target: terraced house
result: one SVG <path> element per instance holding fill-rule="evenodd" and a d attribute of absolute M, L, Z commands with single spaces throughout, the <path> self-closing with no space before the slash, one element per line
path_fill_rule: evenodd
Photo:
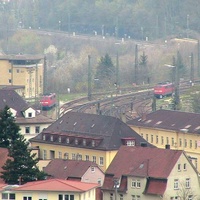
<path fill-rule="evenodd" d="M 150 143 L 160 148 L 165 148 L 166 145 L 172 149 L 183 150 L 185 151 L 188 157 L 193 163 L 199 172 L 200 170 L 200 114 L 194 113 L 190 113 L 178 111 L 164 110 L 158 110 L 148 114 L 142 117 L 137 118 L 127 122 L 129 126 L 146 140 Z"/>
<path fill-rule="evenodd" d="M 104 172 L 116 154 L 118 150 L 121 145 L 138 146 L 142 145 L 153 146 L 149 144 L 145 140 L 122 121 L 116 118 L 108 116 L 74 112 L 69 112 L 65 114 L 34 138 L 30 139 L 31 145 L 34 148 L 38 148 L 39 154 L 39 158 L 43 160 L 47 160 L 51 159 L 58 158 L 77 160 L 88 160 L 98 164 Z"/>

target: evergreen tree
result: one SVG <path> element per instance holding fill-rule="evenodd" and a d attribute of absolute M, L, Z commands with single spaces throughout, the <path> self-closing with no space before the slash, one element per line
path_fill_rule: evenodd
<path fill-rule="evenodd" d="M 0 112 L 0 126 L 2 125 L 1 129 L 0 138 L 3 147 L 4 147 L 8 148 L 9 152 L 8 157 L 9 155 L 9 157 L 3 167 L 2 166 L 3 171 L 1 177 L 2 178 L 3 178 L 6 183 L 11 184 L 18 184 L 19 182 L 24 183 L 35 180 L 40 179 L 44 179 L 46 174 L 42 172 L 38 169 L 37 165 L 38 159 L 35 158 L 35 154 L 31 154 L 30 150 L 28 148 L 28 143 L 24 138 L 23 136 L 19 134 L 19 130 L 20 130 L 19 126 L 15 124 L 14 119 L 11 112 L 9 112 L 9 108 L 5 106 L 5 109 Z M 4 138 L 6 139 L 5 141 L 4 143 Z M 4 135 L 7 134 L 7 137 Z M 15 138 L 14 136 L 15 133 Z"/>
<path fill-rule="evenodd" d="M 140 64 L 139 62 L 140 67 L 141 79 L 143 82 L 144 83 L 149 83 L 149 74 L 147 66 L 147 61 L 148 57 L 145 53 L 144 51 L 143 53 L 140 57 Z"/>
<path fill-rule="evenodd" d="M 96 74 L 96 78 L 98 78 L 102 84 L 104 81 L 104 83 L 111 80 L 112 81 L 115 77 L 116 74 L 114 65 L 111 58 L 107 53 L 105 56 L 100 58 L 100 62 L 98 64 Z"/>
<path fill-rule="evenodd" d="M 11 142 L 16 140 L 19 137 L 20 133 L 19 135 L 20 128 L 15 123 L 14 118 L 9 110 L 9 108 L 7 105 L 0 113 L 0 147 L 5 147 L 5 148 L 9 147 Z"/>

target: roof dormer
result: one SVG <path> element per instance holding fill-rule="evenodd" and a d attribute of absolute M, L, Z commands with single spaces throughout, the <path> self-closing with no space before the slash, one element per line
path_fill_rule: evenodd
<path fill-rule="evenodd" d="M 32 108 L 30 107 L 24 111 L 24 117 L 27 118 L 34 118 L 36 115 L 36 111 Z"/>

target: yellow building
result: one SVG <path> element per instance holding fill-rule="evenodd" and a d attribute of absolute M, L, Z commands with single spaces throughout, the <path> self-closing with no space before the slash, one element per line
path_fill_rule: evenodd
<path fill-rule="evenodd" d="M 102 187 L 103 197 L 104 200 L 111 199 L 138 200 L 168 200 L 183 199 L 188 200 L 200 198 L 200 188 L 199 175 L 197 171 L 186 155 L 184 151 L 178 150 L 164 149 L 145 147 L 136 147 L 122 146 L 106 171 L 105 176 L 104 183 Z"/>
<path fill-rule="evenodd" d="M 38 97 L 39 95 L 43 94 L 43 80 L 44 68 L 43 70 L 44 64 L 44 56 L 36 55 L 35 56 L 31 55 L 2 55 L 4 56 L 0 56 L 0 64 L 1 68 L 0 81 L 0 85 L 1 87 L 10 86 L 17 86 L 23 90 L 22 95 L 26 98 Z"/>
<path fill-rule="evenodd" d="M 77 181 L 73 181 L 58 179 L 48 179 L 50 180 L 36 181 L 27 183 L 23 185 L 16 185 L 12 186 L 6 185 L 0 185 L 1 187 L 1 199 L 4 200 L 8 199 L 17 200 L 40 200 L 38 199 L 47 200 L 67 200 L 65 199 L 74 200 L 86 200 L 84 199 L 92 200 L 96 200 L 96 189 L 98 186 L 98 184 L 90 183 L 85 183 Z"/>
<path fill-rule="evenodd" d="M 177 111 L 165 110 L 159 110 L 154 112 L 147 114 L 145 116 L 128 121 L 127 124 L 147 141 L 152 144 L 160 148 L 165 148 L 166 146 L 171 149 L 184 150 L 196 168 L 200 171 L 200 114 L 193 113 L 189 113 Z"/>
<path fill-rule="evenodd" d="M 35 137 L 29 140 L 32 147 L 37 147 L 39 150 L 39 158 L 43 160 L 47 160 L 56 158 L 60 158 L 76 160 L 86 160 L 91 161 L 98 164 L 103 171 L 105 171 L 116 154 L 118 150 L 121 145 L 138 146 L 142 143 L 146 143 L 146 141 L 122 121 L 116 118 L 108 116 L 91 114 L 75 112 L 69 112 L 65 114 Z"/>

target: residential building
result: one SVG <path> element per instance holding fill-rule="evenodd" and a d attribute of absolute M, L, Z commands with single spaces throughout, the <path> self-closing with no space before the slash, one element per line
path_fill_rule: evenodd
<path fill-rule="evenodd" d="M 138 146 L 142 144 L 153 146 L 149 144 L 140 136 L 122 121 L 114 117 L 84 113 L 74 112 L 67 112 L 39 134 L 35 137 L 30 139 L 31 145 L 33 148 L 35 147 L 39 148 L 39 159 L 46 160 L 58 158 L 62 158 L 74 160 L 84 160 L 91 161 L 98 164 L 104 172 L 116 154 L 118 150 L 121 145 Z"/>
<path fill-rule="evenodd" d="M 16 86 L 20 87 L 23 91 L 23 95 L 26 99 L 27 98 L 37 97 L 43 94 L 43 85 L 44 79 L 43 81 L 44 67 L 44 56 L 38 55 L 24 55 L 18 54 L 20 55 L 1 55 L 0 58 L 1 73 L 0 78 L 0 86 Z"/>
<path fill-rule="evenodd" d="M 25 101 L 16 91 L 12 90 L 5 89 L 1 89 L 0 92 L 0 110 L 3 110 L 7 105 L 10 109 L 10 110 L 15 118 L 15 122 L 19 125 L 21 134 L 28 140 L 33 137 L 40 133 L 44 128 L 48 127 L 51 123 L 55 121 L 56 120 L 50 119 L 50 118 L 43 115 L 37 110 Z"/>
<path fill-rule="evenodd" d="M 96 163 L 90 161 L 74 160 L 58 159 L 54 159 L 49 162 L 47 166 L 43 168 L 43 171 L 48 174 L 48 178 L 53 178 L 69 180 L 74 180 L 78 181 L 92 183 L 96 183 L 100 185 L 98 186 L 102 186 L 104 179 L 104 173 L 99 167 Z"/>
<path fill-rule="evenodd" d="M 200 193 L 199 174 L 196 169 L 190 161 L 184 151 L 180 150 L 163 149 L 147 147 L 127 146 L 121 146 L 118 152 L 105 173 L 105 179 L 102 187 L 103 197 L 104 200 L 108 199 L 112 200 L 116 199 L 121 200 L 158 200 L 163 199 L 167 200 L 184 199 L 200 199 Z"/>
<path fill-rule="evenodd" d="M 192 161 L 195 167 L 200 171 L 200 114 L 196 113 L 191 113 L 178 111 L 166 110 L 161 109 L 151 113 L 147 114 L 140 118 L 136 118 L 127 122 L 128 125 L 150 143 L 160 148 L 165 148 L 165 145 L 170 145 L 170 149 L 184 150 Z"/>
<path fill-rule="evenodd" d="M 98 184 L 90 183 L 85 183 L 78 181 L 73 181 L 57 179 L 51 179 L 47 180 L 37 181 L 27 183 L 23 185 L 16 185 L 10 186 L 0 185 L 1 187 L 0 191 L 2 200 L 6 200 L 10 199 L 15 200 L 56 200 L 54 199 L 61 200 L 82 200 L 86 199 L 91 200 L 98 200 L 98 198 L 96 198 L 96 189 L 98 186 Z"/>

